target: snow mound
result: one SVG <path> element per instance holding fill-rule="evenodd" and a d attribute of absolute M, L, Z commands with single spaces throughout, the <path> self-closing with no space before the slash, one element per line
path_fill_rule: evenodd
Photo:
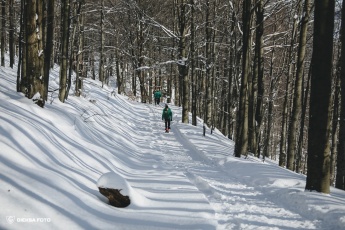
<path fill-rule="evenodd" d="M 131 189 L 129 183 L 120 175 L 114 172 L 109 172 L 104 174 L 98 179 L 97 184 L 97 186 L 101 188 L 109 188 L 116 189 L 120 190 L 121 194 L 125 196 L 130 196 L 130 191 Z"/>
<path fill-rule="evenodd" d="M 116 189 L 120 190 L 121 194 L 125 196 L 129 196 L 131 203 L 129 207 L 133 206 L 140 207 L 148 206 L 149 204 L 149 200 L 129 184 L 127 180 L 120 175 L 114 172 L 107 172 L 100 177 L 97 182 L 97 186 L 101 188 L 109 188 Z"/>

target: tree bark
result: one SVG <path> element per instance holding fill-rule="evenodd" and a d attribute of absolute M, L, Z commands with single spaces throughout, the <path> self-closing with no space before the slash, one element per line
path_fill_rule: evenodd
<path fill-rule="evenodd" d="M 205 90 L 206 88 L 205 95 L 205 115 L 204 120 L 206 124 L 210 127 L 212 122 L 211 120 L 212 118 L 212 93 L 211 86 L 212 88 L 211 67 L 212 61 L 211 46 L 212 32 L 210 20 L 210 5 L 209 0 L 206 0 L 205 21 L 206 19 L 205 26 L 205 40 L 206 38 L 205 51 L 206 65 L 205 67 L 206 81 Z"/>
<path fill-rule="evenodd" d="M 264 12 L 262 0 L 256 0 L 256 21 L 255 54 L 254 66 L 253 81 L 253 88 L 252 92 L 253 98 L 251 99 L 252 103 L 251 110 L 253 111 L 250 120 L 251 128 L 249 129 L 251 134 L 250 136 L 251 142 L 251 149 L 253 152 L 254 156 L 258 156 L 259 142 L 259 135 L 262 124 L 263 118 L 263 108 L 264 86 L 264 65 L 263 48 L 264 42 L 263 44 L 264 22 Z"/>
<path fill-rule="evenodd" d="M 186 38 L 187 30 L 187 23 L 186 12 L 188 4 L 188 0 L 181 0 L 179 7 L 178 15 L 179 25 L 178 23 L 179 29 L 179 45 L 178 49 L 179 55 L 178 65 L 180 84 L 182 84 L 182 95 L 181 93 L 182 99 L 182 123 L 189 123 L 189 103 L 190 97 L 189 88 L 188 65 L 189 61 L 187 57 L 187 42 Z"/>
<path fill-rule="evenodd" d="M 194 5 L 194 0 L 190 0 L 191 10 L 191 14 L 190 18 L 191 22 L 190 23 L 191 33 L 190 52 L 190 56 L 191 58 L 190 63 L 191 69 L 190 67 L 190 72 L 192 88 L 192 97 L 191 95 L 192 101 L 191 109 L 192 117 L 192 125 L 196 126 L 197 124 L 197 103 L 196 84 L 197 84 L 195 76 L 195 61 L 196 63 L 195 56 L 195 31 L 194 16 L 195 12 Z"/>
<path fill-rule="evenodd" d="M 330 186 L 334 185 L 335 177 L 335 172 L 336 166 L 335 168 L 336 156 L 337 144 L 338 124 L 339 124 L 338 120 L 339 116 L 340 92 L 340 77 L 338 72 L 335 77 L 334 86 L 334 90 L 332 102 L 333 106 L 332 128 L 331 135 L 332 144 L 331 149 L 331 157 L 330 162 L 331 160 L 330 167 Z"/>
<path fill-rule="evenodd" d="M 345 102 L 345 46 L 345 1 L 342 2 L 341 19 L 341 43 L 340 72 L 340 79 L 341 103 L 339 123 L 339 135 L 337 149 L 337 167 L 335 187 L 339 189 L 345 190 Z"/>
<path fill-rule="evenodd" d="M 54 13 L 55 7 L 55 0 L 52 0 L 47 2 L 47 30 L 45 50 L 44 63 L 44 90 L 45 88 L 44 100 L 47 100 L 48 93 L 49 77 L 51 63 L 51 59 L 54 43 L 53 45 L 54 33 L 54 17 L 55 11 Z"/>
<path fill-rule="evenodd" d="M 36 0 L 32 0 L 29 4 L 26 5 L 27 16 L 26 33 L 26 44 L 27 66 L 27 70 L 26 74 L 28 77 L 28 82 L 27 86 L 28 92 L 27 97 L 31 99 L 38 93 L 41 94 L 36 96 L 42 98 L 43 82 L 41 78 L 41 70 L 42 66 L 40 66 L 39 56 L 40 54 L 38 44 L 38 40 L 36 19 L 37 13 L 36 9 L 37 5 Z M 45 104 L 41 104 L 42 107 Z"/>
<path fill-rule="evenodd" d="M 304 9 L 302 13 L 301 28 L 300 33 L 298 53 L 297 64 L 297 68 L 295 84 L 294 92 L 293 107 L 290 121 L 288 138 L 287 155 L 287 168 L 291 170 L 295 170 L 295 166 L 297 131 L 298 122 L 299 120 L 302 107 L 302 97 L 303 91 L 302 84 L 304 72 L 304 67 L 306 51 L 307 34 L 309 18 L 310 10 L 310 0 L 305 0 L 304 5 Z"/>
<path fill-rule="evenodd" d="M 14 21 L 15 21 L 14 14 L 14 0 L 9 0 L 9 16 L 10 20 L 9 25 L 9 52 L 10 62 L 10 66 L 12 69 L 14 64 L 15 58 L 15 44 L 16 46 L 14 32 L 15 28 Z"/>
<path fill-rule="evenodd" d="M 6 36 L 6 0 L 2 0 L 1 3 L 1 16 L 2 14 L 1 23 L 1 66 L 5 67 L 5 52 L 6 44 L 5 40 Z"/>
<path fill-rule="evenodd" d="M 330 193 L 330 146 L 329 139 L 330 135 L 331 99 L 332 64 L 333 44 L 334 12 L 335 5 L 334 1 L 324 0 L 315 1 L 315 12 L 313 50 L 311 65 L 312 70 L 311 83 L 310 106 L 310 116 L 308 138 L 308 170 L 306 184 L 306 190 L 326 193 Z"/>
<path fill-rule="evenodd" d="M 273 60 L 275 57 L 274 52 L 274 48 L 273 48 L 271 56 L 270 67 L 270 73 L 269 75 L 271 80 L 270 81 L 270 86 L 268 98 L 268 102 L 267 121 L 266 134 L 264 140 L 265 140 L 263 154 L 263 158 L 269 157 L 270 156 L 269 149 L 271 141 L 271 135 L 273 124 L 273 107 L 275 84 L 275 78 L 273 75 Z"/>
<path fill-rule="evenodd" d="M 243 52 L 242 61 L 242 75 L 241 82 L 240 95 L 239 110 L 235 144 L 235 157 L 241 157 L 241 155 L 247 155 L 248 143 L 248 81 L 250 74 L 250 45 L 251 35 L 250 31 L 251 23 L 251 0 L 245 0 L 243 4 L 243 41 L 242 54 Z"/>
<path fill-rule="evenodd" d="M 64 0 L 62 1 L 61 12 L 62 21 L 61 28 L 61 49 L 60 70 L 60 80 L 59 87 L 60 85 L 59 92 L 59 101 L 64 102 L 66 98 L 66 94 L 68 94 L 67 89 L 67 72 L 68 56 L 69 30 L 69 18 L 70 4 L 69 0 Z"/>
<path fill-rule="evenodd" d="M 101 15 L 100 32 L 100 48 L 99 53 L 100 51 L 99 66 L 99 81 L 101 81 L 103 87 L 104 81 L 104 45 L 105 41 L 104 32 L 104 0 L 101 0 L 101 10 L 100 10 Z"/>

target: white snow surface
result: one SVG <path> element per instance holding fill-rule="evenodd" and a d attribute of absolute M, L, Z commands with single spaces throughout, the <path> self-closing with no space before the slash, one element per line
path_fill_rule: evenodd
<path fill-rule="evenodd" d="M 0 229 L 74 229 L 124 229 L 128 230 L 141 229 L 202 229 L 207 230 L 256 229 L 317 229 L 332 230 L 345 229 L 345 192 L 334 188 L 329 195 L 304 191 L 306 177 L 277 166 L 277 161 L 259 159 L 251 156 L 246 159 L 233 157 L 234 143 L 216 130 L 211 135 L 208 129 L 206 136 L 202 135 L 202 120 L 198 119 L 198 126 L 181 123 L 181 108 L 170 105 L 174 114 L 170 133 L 164 133 L 164 125 L 161 119 L 163 105 L 157 106 L 135 102 L 124 96 L 114 93 L 115 88 L 103 86 L 97 81 L 85 79 L 82 97 L 75 97 L 71 91 L 66 103 L 59 102 L 57 90 L 59 80 L 57 67 L 51 72 L 49 98 L 44 108 L 39 107 L 21 93 L 16 92 L 16 68 L 0 67 Z M 98 187 L 115 187 L 131 197 L 131 204 L 125 208 L 118 208 L 110 206 L 107 198 L 100 194 Z"/>
<path fill-rule="evenodd" d="M 132 195 L 130 192 L 131 188 L 128 182 L 120 175 L 114 172 L 109 172 L 104 174 L 98 179 L 97 183 L 97 187 L 102 188 L 108 188 L 121 189 L 120 193 L 125 196 Z"/>

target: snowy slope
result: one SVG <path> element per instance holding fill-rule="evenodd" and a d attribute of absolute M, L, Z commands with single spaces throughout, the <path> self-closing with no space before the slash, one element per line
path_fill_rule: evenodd
<path fill-rule="evenodd" d="M 51 94 L 49 100 L 44 109 L 40 108 L 15 90 L 16 71 L 9 68 L 0 68 L 0 229 L 208 229 L 345 229 L 345 192 L 335 189 L 328 195 L 304 192 L 305 177 L 279 167 L 272 161 L 263 162 L 257 158 L 240 159 L 232 156 L 234 143 L 216 131 L 203 137 L 201 119 L 197 127 L 181 123 L 181 108 L 171 105 L 174 116 L 171 133 L 164 133 L 164 125 L 161 119 L 162 105 L 158 106 L 134 102 L 123 96 L 114 94 L 114 89 L 109 87 L 102 88 L 98 82 L 87 79 L 84 83 L 84 94 L 80 98 L 70 95 L 65 104 L 60 103 L 56 92 Z M 99 179 L 106 174 L 114 177 L 109 179 L 126 183 L 132 202 L 130 206 L 121 209 L 109 206 L 105 197 L 99 193 L 97 186 L 110 181 Z M 50 86 L 52 90 L 58 87 L 57 68 L 52 72 Z"/>

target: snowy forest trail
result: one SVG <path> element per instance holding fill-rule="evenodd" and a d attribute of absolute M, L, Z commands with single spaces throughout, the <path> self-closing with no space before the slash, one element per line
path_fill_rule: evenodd
<path fill-rule="evenodd" d="M 234 143 L 215 129 L 211 135 L 207 129 L 206 137 L 202 135 L 202 120 L 198 118 L 198 126 L 181 123 L 182 108 L 172 105 L 173 119 L 170 133 L 164 133 L 164 123 L 161 118 L 164 103 L 158 106 L 138 102 L 124 95 L 114 94 L 114 88 L 102 84 L 98 80 L 84 79 L 82 97 L 76 97 L 72 91 L 64 104 L 60 102 L 56 93 L 52 93 L 44 108 L 39 107 L 16 90 L 17 70 L 10 68 L 2 68 L 0 72 L 0 163 L 0 229 L 13 230 L 31 229 L 44 230 L 52 229 L 61 230 L 109 229 L 132 230 L 136 229 L 151 230 L 229 230 L 250 229 L 293 230 L 306 229 L 329 230 L 345 230 L 345 192 L 332 187 L 330 195 L 304 191 L 306 176 L 292 172 L 278 166 L 277 162 L 267 159 L 263 163 L 261 159 L 250 156 L 246 159 L 232 156 Z M 99 192 L 99 179 L 108 173 L 128 182 L 131 189 L 131 204 L 122 210 L 109 205 L 109 200 Z M 50 78 L 50 88 L 59 89 L 59 68 L 54 68 Z M 114 188 L 123 188 L 112 184 Z"/>
<path fill-rule="evenodd" d="M 241 183 L 232 172 L 222 165 L 222 160 L 231 155 L 234 146 L 222 136 L 218 134 L 206 135 L 201 143 L 200 138 L 202 134 L 202 130 L 196 127 L 180 123 L 181 118 L 178 114 L 182 114 L 174 110 L 179 108 L 174 107 L 173 112 L 174 120 L 171 126 L 171 133 L 168 134 L 164 133 L 164 123 L 160 118 L 163 107 L 159 106 L 149 106 L 150 110 L 150 123 L 153 128 L 153 132 L 157 139 L 154 144 L 164 153 L 162 161 L 185 174 L 185 175 L 207 199 L 215 213 L 215 217 L 218 223 L 217 230 L 234 229 L 289 229 L 300 229 L 322 229 L 322 227 L 317 219 L 308 219 L 308 217 L 303 217 L 303 213 L 298 213 L 298 210 L 287 210 L 276 203 L 277 199 L 271 199 L 260 191 L 249 185 Z M 227 147 L 223 147 L 226 142 L 228 143 Z M 280 226 L 275 225 L 279 222 Z"/>

